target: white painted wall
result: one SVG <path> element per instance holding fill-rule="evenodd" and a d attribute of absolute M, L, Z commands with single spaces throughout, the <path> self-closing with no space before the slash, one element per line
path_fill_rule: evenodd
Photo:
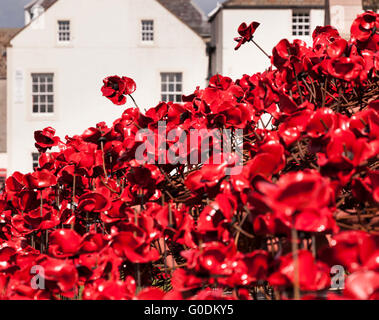
<path fill-rule="evenodd" d="M 341 36 L 347 39 L 350 38 L 350 28 L 352 23 L 358 14 L 363 13 L 362 4 L 362 0 L 330 0 L 331 24 L 337 28 Z"/>
<path fill-rule="evenodd" d="M 3 169 L 7 168 L 7 154 L 5 153 L 0 153 L 0 169 L 5 168 Z"/>
<path fill-rule="evenodd" d="M 33 131 L 53 126 L 62 139 L 67 135 L 81 134 L 87 127 L 92 126 L 101 121 L 106 121 L 109 125 L 120 116 L 125 108 L 133 105 L 130 98 L 125 106 L 115 106 L 101 94 L 102 79 L 110 75 L 124 75 L 133 78 L 137 84 L 137 90 L 134 96 L 142 110 L 155 106 L 160 100 L 160 72 L 183 72 L 183 93 L 190 94 L 198 85 L 205 86 L 208 60 L 205 53 L 205 43 L 199 36 L 157 2 L 153 0 L 60 0 L 39 18 L 35 26 L 29 26 L 13 39 L 8 52 L 8 172 L 18 171 L 27 172 L 32 169 L 31 153 L 35 152 Z M 51 115 L 32 114 L 31 72 L 54 72 L 55 76 L 55 113 Z M 57 45 L 57 22 L 60 18 L 71 20 L 72 40 L 70 46 Z M 142 45 L 140 38 L 140 19 L 154 19 L 155 41 L 153 45 Z M 16 70 L 19 76 L 16 82 Z"/>
<path fill-rule="evenodd" d="M 291 41 L 293 40 L 292 33 L 292 10 L 288 9 L 223 9 L 217 15 L 215 19 L 213 19 L 212 24 L 217 24 L 222 15 L 222 44 L 217 49 L 219 55 L 222 51 L 222 59 L 215 59 L 219 63 L 215 68 L 217 71 L 234 79 L 239 78 L 245 73 L 250 74 L 263 71 L 270 66 L 270 60 L 256 47 L 252 43 L 246 44 L 237 51 L 234 50 L 236 43 L 233 39 L 238 35 L 237 30 L 239 25 L 243 22 L 249 23 L 256 21 L 261 23 L 255 34 L 254 39 L 270 56 L 272 53 L 272 49 L 282 38 L 287 38 Z M 324 23 L 324 10 L 314 10 L 310 11 L 311 26 L 311 30 Z M 309 44 L 312 44 L 311 35 L 307 37 L 301 39 L 305 41 Z M 219 65 L 221 60 L 221 66 Z"/>

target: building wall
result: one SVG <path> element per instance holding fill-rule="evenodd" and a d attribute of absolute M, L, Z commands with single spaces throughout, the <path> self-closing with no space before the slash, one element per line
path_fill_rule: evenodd
<path fill-rule="evenodd" d="M 130 98 L 125 106 L 115 106 L 107 99 L 101 96 L 102 79 L 110 75 L 124 75 L 133 78 L 137 84 L 137 90 L 134 96 L 141 109 L 147 109 L 156 105 L 160 100 L 160 72 L 183 72 L 183 93 L 191 94 L 198 85 L 205 86 L 208 62 L 204 41 L 193 31 L 154 0 L 79 0 L 60 0 L 43 14 L 36 22 L 35 29 L 32 24 L 14 38 L 8 51 L 8 168 L 10 173 L 16 170 L 26 172 L 32 169 L 31 153 L 35 151 L 33 132 L 48 126 L 54 127 L 62 139 L 67 135 L 81 134 L 87 127 L 94 126 L 101 121 L 106 121 L 108 125 L 121 115 L 124 109 L 133 106 Z M 53 115 L 32 114 L 31 95 L 31 72 L 54 72 L 55 111 Z M 70 46 L 62 47 L 57 44 L 57 21 L 61 19 L 67 19 L 71 21 L 73 41 Z M 154 19 L 155 41 L 153 45 L 141 44 L 140 19 Z"/>
<path fill-rule="evenodd" d="M 243 46 L 237 51 L 233 50 L 237 43 L 233 40 L 237 35 L 237 30 L 239 25 L 243 22 L 249 23 L 253 21 L 261 22 L 255 34 L 254 39 L 270 56 L 272 53 L 272 49 L 281 39 L 286 38 L 293 41 L 292 32 L 292 10 L 288 9 L 225 9 L 220 11 L 217 16 L 222 15 L 222 30 L 223 34 L 222 39 L 222 48 L 217 48 L 217 50 L 222 52 L 222 67 L 217 66 L 216 69 L 224 75 L 232 77 L 233 79 L 241 77 L 244 73 L 251 74 L 264 71 L 270 65 L 270 61 L 254 44 L 250 43 Z M 316 26 L 324 24 L 324 10 L 311 10 L 310 14 L 311 30 L 313 30 Z M 309 44 L 311 44 L 311 36 L 301 38 Z M 217 23 L 217 17 L 212 22 L 212 24 Z M 216 61 L 220 62 L 220 58 Z"/>
<path fill-rule="evenodd" d="M 331 25 L 337 28 L 341 36 L 347 39 L 350 37 L 350 28 L 353 21 L 357 15 L 363 12 L 362 5 L 362 0 L 330 0 Z"/>
<path fill-rule="evenodd" d="M 6 132 L 7 134 L 6 125 L 6 110 L 7 112 L 6 105 L 6 79 L 0 79 L 0 154 L 6 152 Z"/>
<path fill-rule="evenodd" d="M 222 72 L 223 49 L 223 13 L 223 11 L 222 10 L 215 18 L 211 25 L 211 35 L 212 33 L 211 42 L 212 46 L 216 48 L 212 55 L 212 73 L 213 75 L 218 73 L 221 74 Z"/>

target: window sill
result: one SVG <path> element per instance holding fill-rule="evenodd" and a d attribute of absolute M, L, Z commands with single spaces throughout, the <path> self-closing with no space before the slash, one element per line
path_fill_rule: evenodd
<path fill-rule="evenodd" d="M 73 48 L 74 46 L 72 42 L 71 41 L 69 42 L 56 42 L 56 47 L 61 48 Z"/>
<path fill-rule="evenodd" d="M 55 113 L 30 113 L 28 117 L 28 120 L 31 121 L 53 121 L 57 119 L 57 114 Z"/>
<path fill-rule="evenodd" d="M 156 41 L 141 41 L 139 44 L 140 47 L 157 47 L 157 46 L 155 42 Z"/>

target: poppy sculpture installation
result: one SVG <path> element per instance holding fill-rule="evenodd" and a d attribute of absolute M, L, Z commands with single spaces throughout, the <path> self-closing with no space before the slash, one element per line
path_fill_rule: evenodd
<path fill-rule="evenodd" d="M 309 299 L 379 299 L 379 158 L 379 15 L 369 11 L 358 16 L 351 28 L 351 38 L 345 41 L 331 25 L 314 29 L 312 48 L 299 40 L 281 40 L 268 56 L 273 64 L 266 72 L 245 76 L 235 81 L 219 74 L 211 78 L 208 86 L 182 98 L 182 103 L 162 102 L 144 114 L 136 107 L 127 108 L 111 127 L 102 122 L 78 135 L 61 140 L 51 127 L 35 132 L 36 148 L 40 151 L 39 167 L 27 175 L 16 172 L 8 177 L 4 191 L 0 195 L 0 298 L 5 299 Z M 111 76 L 103 81 L 102 94 L 117 105 L 124 105 L 136 89 L 135 81 L 126 77 Z M 253 34 L 259 31 L 259 23 L 240 25 L 237 49 L 254 41 Z M 337 270 L 341 277 L 335 280 Z"/>

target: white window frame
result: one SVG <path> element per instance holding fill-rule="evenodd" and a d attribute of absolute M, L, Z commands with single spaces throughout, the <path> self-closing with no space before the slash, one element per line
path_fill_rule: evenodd
<path fill-rule="evenodd" d="M 61 19 L 57 21 L 58 26 L 57 27 L 57 42 L 60 44 L 69 44 L 71 41 L 71 36 L 72 38 L 71 31 L 71 21 L 67 19 Z M 68 25 L 68 29 L 61 29 L 61 27 L 63 24 Z"/>
<path fill-rule="evenodd" d="M 32 83 L 32 114 L 54 114 L 54 110 L 55 106 L 54 103 L 55 98 L 54 97 L 54 73 L 31 73 Z M 49 76 L 52 79 L 49 82 Z M 41 81 L 43 77 L 46 80 Z M 48 90 L 51 85 L 51 91 Z M 37 81 L 34 81 L 36 77 Z"/>
<path fill-rule="evenodd" d="M 300 37 L 302 38 L 311 36 L 311 15 L 310 10 L 292 10 L 292 14 L 291 29 L 292 37 Z"/>
<path fill-rule="evenodd" d="M 142 43 L 154 43 L 155 37 L 154 20 L 152 19 L 142 19 L 141 22 L 141 38 L 140 38 Z"/>
<path fill-rule="evenodd" d="M 169 102 L 170 101 L 177 103 L 182 103 L 183 85 L 183 72 L 160 72 L 161 82 L 161 101 Z"/>

